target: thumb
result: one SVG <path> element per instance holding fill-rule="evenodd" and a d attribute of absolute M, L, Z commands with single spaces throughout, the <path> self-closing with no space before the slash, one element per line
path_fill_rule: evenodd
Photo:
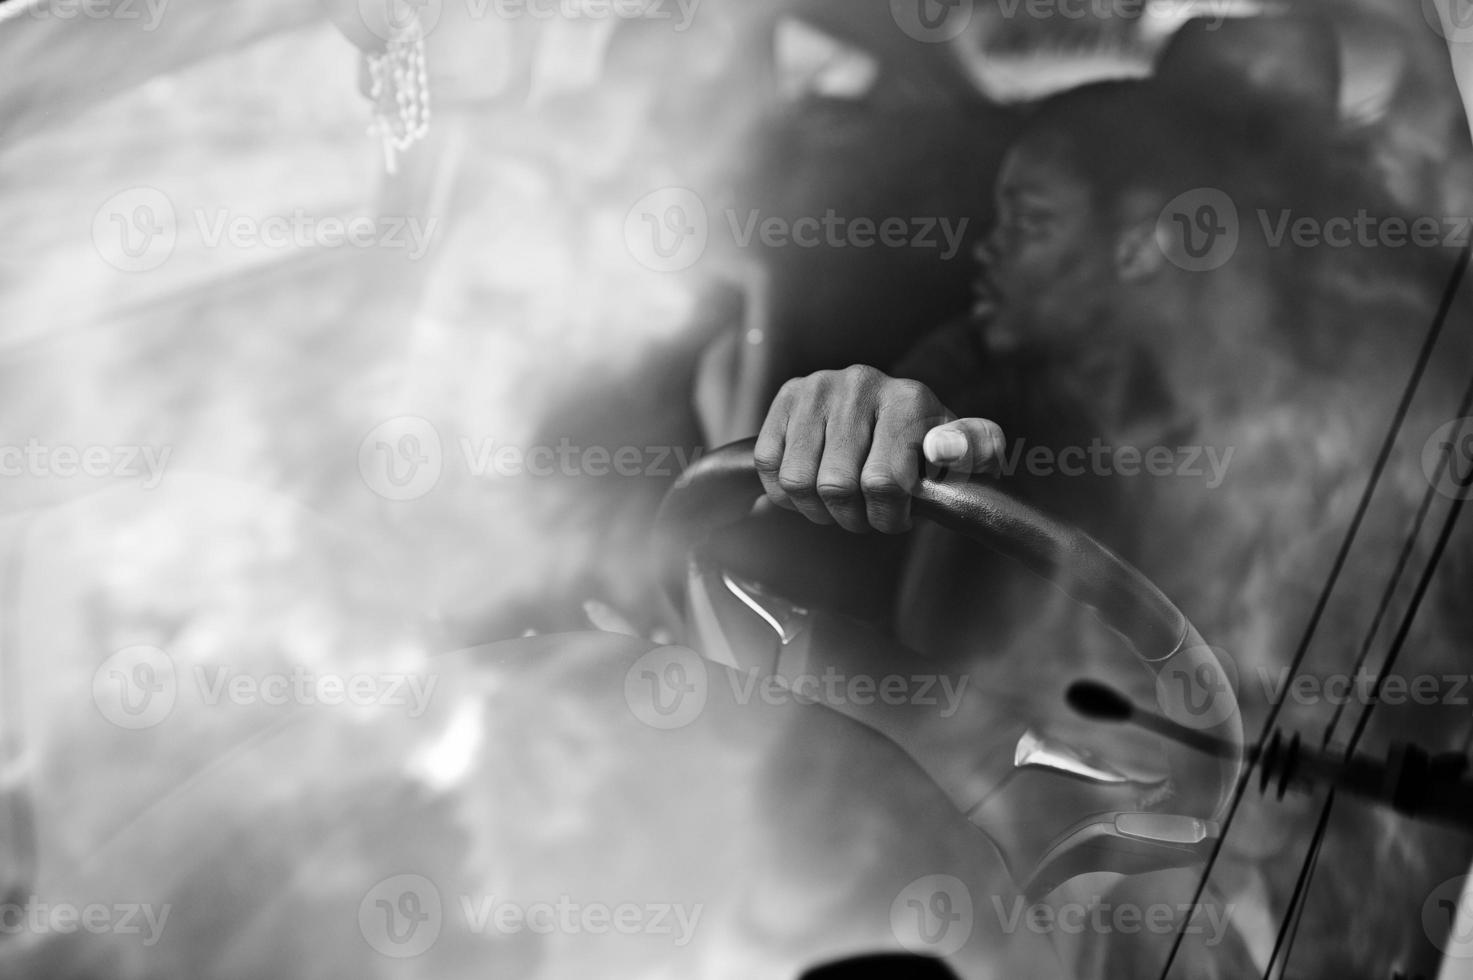
<path fill-rule="evenodd" d="M 999 470 L 1004 450 L 1004 434 L 997 424 L 989 420 L 977 418 L 956 420 L 933 428 L 926 435 L 923 444 L 923 452 L 928 463 L 964 474 L 980 473 Z"/>

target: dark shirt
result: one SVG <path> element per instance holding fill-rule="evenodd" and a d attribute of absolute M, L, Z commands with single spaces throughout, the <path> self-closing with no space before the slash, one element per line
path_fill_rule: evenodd
<path fill-rule="evenodd" d="M 967 318 L 947 325 L 925 338 L 898 367 L 896 374 L 925 383 L 956 416 L 990 418 L 1002 427 L 1007 443 L 997 480 L 1005 489 L 1057 518 L 1082 528 L 1131 561 L 1137 549 L 1137 526 L 1125 499 L 1130 487 L 1105 466 L 1093 465 L 1091 451 L 1112 445 L 1103 417 L 1135 430 L 1159 430 L 1171 416 L 1170 401 L 1152 360 L 1139 352 L 1119 351 L 1105 363 L 1084 364 L 1069 350 L 1035 345 L 995 351 L 987 345 L 985 324 Z M 1003 647 L 1019 628 L 1055 608 L 1056 593 L 1020 567 L 955 536 L 931 527 L 914 534 L 900 585 L 898 628 L 908 643 L 949 657 L 969 658 L 988 648 Z"/>

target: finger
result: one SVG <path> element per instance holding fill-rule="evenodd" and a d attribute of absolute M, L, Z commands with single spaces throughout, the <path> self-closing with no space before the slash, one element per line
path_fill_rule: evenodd
<path fill-rule="evenodd" d="M 777 475 L 780 488 L 798 512 L 816 524 L 829 525 L 835 523 L 818 492 L 818 472 L 822 461 L 826 436 L 824 417 L 815 406 L 806 410 L 800 409 L 789 418 L 782 461 Z"/>
<path fill-rule="evenodd" d="M 775 504 L 789 510 L 797 509 L 780 486 L 779 473 L 785 449 L 787 427 L 793 400 L 790 387 L 785 386 L 779 393 L 767 415 L 754 448 L 754 462 L 767 497 Z"/>
<path fill-rule="evenodd" d="M 923 445 L 926 461 L 934 465 L 945 467 L 953 473 L 972 474 L 1000 471 L 1004 452 L 1004 434 L 996 423 L 986 419 L 969 418 L 952 421 L 933 428 L 926 434 Z"/>
<path fill-rule="evenodd" d="M 873 420 L 868 413 L 858 409 L 846 409 L 838 413 L 839 417 L 830 421 L 827 428 L 823 455 L 816 482 L 818 495 L 829 513 L 842 528 L 853 533 L 868 533 L 871 529 L 867 516 L 867 507 L 861 484 L 861 474 L 870 448 Z"/>
<path fill-rule="evenodd" d="M 883 533 L 898 534 L 911 529 L 911 499 L 919 482 L 920 458 L 920 435 L 913 412 L 894 408 L 882 411 L 877 421 L 871 446 L 861 474 L 861 485 L 869 524 Z"/>
<path fill-rule="evenodd" d="M 765 519 L 769 518 L 779 510 L 770 497 L 765 495 L 758 498 L 749 513 L 750 518 Z"/>

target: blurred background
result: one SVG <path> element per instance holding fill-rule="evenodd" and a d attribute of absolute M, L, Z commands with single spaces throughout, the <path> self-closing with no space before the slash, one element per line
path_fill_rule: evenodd
<path fill-rule="evenodd" d="M 891 371 L 928 331 L 972 308 L 970 253 L 992 222 L 992 177 L 1029 104 L 1094 79 L 1151 76 L 1170 40 L 1189 20 L 1310 15 L 1332 25 L 1341 71 L 1331 129 L 1355 135 L 1388 206 L 1408 215 L 1473 214 L 1473 156 L 1466 125 L 1473 39 L 1456 11 L 1413 0 L 1274 5 L 1218 0 L 1049 6 L 963 0 L 935 23 L 882 0 L 707 0 L 648 4 L 619 17 L 571 0 L 545 19 L 460 0 L 418 2 L 430 112 L 426 135 L 387 164 L 372 122 L 373 55 L 394 3 L 3 0 L 0 20 L 0 447 L 0 771 L 8 793 L 37 800 L 38 828 L 9 824 L 12 878 L 77 895 L 118 840 L 146 865 L 201 848 L 240 858 L 228 873 L 193 872 L 174 899 L 218 909 L 196 953 L 24 952 L 15 976 L 341 976 L 332 943 L 281 940 L 278 960 L 251 958 L 291 929 L 257 913 L 296 878 L 345 874 L 304 831 L 280 830 L 281 851 L 204 831 L 246 821 L 185 787 L 277 723 L 268 713 L 190 711 L 132 738 L 83 698 L 110 662 L 134 677 L 163 651 L 175 669 L 411 673 L 448 650 L 582 629 L 661 635 L 645 551 L 657 505 L 687 463 L 754 428 L 783 379 L 860 362 Z M 1373 452 L 1294 428 L 1306 442 L 1275 473 L 1304 464 L 1302 478 L 1233 499 L 1239 516 L 1261 520 L 1261 552 L 1198 554 L 1195 565 L 1140 559 L 1214 641 L 1241 653 L 1240 673 L 1285 662 Z M 1366 977 L 1437 964 L 1419 928 L 1428 875 L 1451 880 L 1468 866 L 1462 840 L 1426 839 L 1380 818 L 1318 886 L 1337 896 L 1288 975 L 1321 976 L 1366 963 Z M 234 774 L 289 813 L 332 777 L 366 782 L 409 750 L 379 706 L 341 731 L 248 757 Z M 818 215 L 950 216 L 963 228 L 952 253 L 733 247 L 725 214 Z M 1387 378 L 1404 378 L 1456 250 L 1373 281 L 1347 266 L 1341 296 L 1408 319 L 1384 359 Z M 1255 970 L 1266 964 L 1294 876 L 1242 872 L 1233 881 Z M 460 732 L 424 765 L 491 810 L 502 787 L 463 785 L 476 745 L 509 767 L 530 756 L 506 721 L 503 742 Z M 699 253 L 650 251 L 648 234 L 694 199 L 711 213 Z M 508 977 L 597 971 L 598 951 L 559 960 L 516 945 L 499 951 Z M 1385 378 L 1347 377 L 1366 397 L 1352 435 L 1373 442 L 1399 393 Z M 1392 506 L 1362 563 L 1367 591 L 1379 586 L 1409 512 Z M 1241 867 L 1302 851 L 1306 827 L 1277 838 L 1256 823 Z M 1426 639 L 1429 661 L 1468 673 L 1463 622 Z M 599 740 L 587 732 L 548 763 L 571 786 Z M 536 820 L 576 823 L 591 799 L 563 786 Z M 1358 920 L 1384 870 L 1415 882 Z M 388 817 L 360 831 L 369 850 L 398 846 Z M 339 800 L 315 818 L 355 828 L 362 813 Z M 599 976 L 667 976 L 635 956 Z M 353 975 L 408 975 L 402 962 L 376 958 Z M 1327 619 L 1359 636 L 1355 597 Z M 1225 391 L 1254 360 L 1215 369 Z M 1267 699 L 1244 696 L 1250 737 Z M 611 473 L 608 459 L 628 449 L 630 474 Z M 1304 530 L 1303 549 L 1269 547 Z M 699 975 L 739 975 L 734 961 Z M 1453 418 L 1445 404 L 1416 417 Z"/>

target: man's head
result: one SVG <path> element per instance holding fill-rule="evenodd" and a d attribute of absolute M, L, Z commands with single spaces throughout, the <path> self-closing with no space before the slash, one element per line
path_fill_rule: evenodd
<path fill-rule="evenodd" d="M 1051 98 L 1038 105 L 1003 163 L 996 187 L 997 218 L 992 234 L 976 254 L 982 266 L 977 287 L 979 312 L 990 318 L 998 342 L 1069 342 L 1118 325 L 1122 316 L 1161 307 L 1162 293 L 1175 277 L 1157 237 L 1157 221 L 1165 204 L 1182 191 L 1212 183 L 1196 135 L 1150 81 L 1099 82 Z"/>

